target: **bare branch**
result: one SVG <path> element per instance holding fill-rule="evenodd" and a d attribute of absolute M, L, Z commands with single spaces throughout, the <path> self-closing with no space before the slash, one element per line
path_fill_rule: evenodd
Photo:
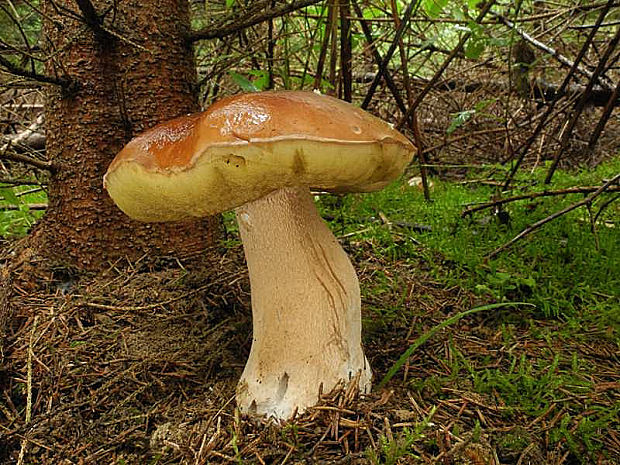
<path fill-rule="evenodd" d="M 500 253 L 512 246 L 516 242 L 525 237 L 545 224 L 579 207 L 591 204 L 594 199 L 604 192 L 607 191 L 610 186 L 618 182 L 620 178 L 620 174 L 618 174 L 601 186 L 594 192 L 587 197 L 580 201 L 572 204 L 563 209 L 556 212 L 531 225 L 507 242 L 490 253 L 484 258 L 491 259 L 495 257 Z"/>
<path fill-rule="evenodd" d="M 576 25 L 568 26 L 569 29 L 588 29 L 597 27 L 597 25 L 595 24 L 589 24 L 585 25 Z M 611 26 L 620 25 L 620 20 L 618 21 L 613 21 L 606 23 L 600 24 L 599 28 L 600 27 L 607 27 Z"/>
<path fill-rule="evenodd" d="M 565 97 L 575 99 L 585 97 L 587 105 L 598 107 L 603 107 L 609 105 L 613 107 L 620 105 L 620 96 L 616 95 L 614 91 L 598 86 L 593 87 L 590 92 L 585 92 L 588 90 L 587 86 L 579 84 L 569 84 L 563 87 L 546 81 L 540 78 L 532 80 L 528 85 L 529 89 L 528 97 L 535 99 L 545 103 L 554 102 Z M 496 90 L 502 92 L 507 92 L 511 90 L 507 82 L 499 80 L 495 82 L 482 81 L 470 81 L 452 79 L 450 80 L 441 80 L 435 86 L 434 90 L 439 91 L 451 91 L 455 90 L 459 92 L 472 93 L 483 89 L 490 90 Z M 428 84 L 429 80 L 422 78 L 416 78 L 411 81 L 418 85 L 423 86 Z"/>
<path fill-rule="evenodd" d="M 23 28 L 20 20 L 15 9 L 14 8 L 15 16 L 9 12 L 7 8 L 0 4 L 0 9 L 8 16 L 15 25 L 17 29 L 22 37 L 24 45 L 28 51 L 26 55 L 32 57 L 31 47 L 26 34 Z M 31 71 L 35 73 L 34 61 L 30 58 Z"/>
<path fill-rule="evenodd" d="M 95 34 L 97 38 L 101 41 L 107 38 L 110 32 L 103 26 L 102 16 L 98 14 L 95 8 L 90 0 L 75 0 L 82 14 L 82 18 L 83 20 Z"/>
<path fill-rule="evenodd" d="M 38 82 L 57 85 L 66 88 L 71 86 L 72 81 L 67 78 L 58 78 L 45 75 L 35 72 L 23 69 L 15 65 L 5 58 L 0 55 L 0 65 L 10 74 L 31 79 Z"/>
<path fill-rule="evenodd" d="M 563 133 L 559 146 L 554 155 L 553 161 L 545 178 L 544 183 L 549 184 L 557 167 L 563 151 L 570 138 L 580 116 L 587 103 L 588 97 L 591 92 L 595 82 L 603 73 L 606 64 L 620 40 L 620 29 L 618 29 L 614 37 L 609 43 L 606 49 L 600 59 L 586 87 L 586 89 L 577 103 L 568 124 Z"/>
<path fill-rule="evenodd" d="M 575 72 L 592 80 L 593 73 L 579 66 L 575 66 L 575 62 L 573 62 L 553 48 L 539 41 L 520 29 L 513 23 L 503 16 L 501 15 L 494 15 L 499 21 L 516 32 L 522 38 L 537 48 L 554 57 L 560 63 L 570 68 L 574 68 Z M 602 79 L 598 79 L 599 83 L 606 88 L 609 89 L 610 87 L 608 83 Z M 601 26 L 596 24 L 592 27 L 596 29 Z"/>
<path fill-rule="evenodd" d="M 551 190 L 538 192 L 534 192 L 498 199 L 491 201 L 469 206 L 462 211 L 461 217 L 465 217 L 479 211 L 486 209 L 521 200 L 528 200 L 543 197 L 569 195 L 570 194 L 585 194 L 597 191 L 602 186 L 585 186 L 581 187 L 576 187 L 557 190 Z M 620 192 L 620 186 L 609 186 L 605 192 Z"/>
<path fill-rule="evenodd" d="M 49 171 L 53 171 L 53 166 L 52 162 L 48 161 L 39 160 L 28 156 L 16 153 L 4 153 L 0 156 L 0 160 L 8 160 L 23 163 L 28 165 L 33 166 L 39 169 Z"/>
<path fill-rule="evenodd" d="M 95 31 L 100 30 L 101 23 L 101 19 L 90 0 L 75 0 L 79 8 L 82 13 L 84 21 Z"/>
<path fill-rule="evenodd" d="M 40 186 L 40 185 L 44 184 L 39 181 L 35 181 L 26 179 L 1 178 L 0 178 L 0 184 L 15 185 L 15 186 L 28 185 L 36 185 Z"/>
<path fill-rule="evenodd" d="M 589 150 L 593 150 L 599 138 L 609 119 L 616 104 L 620 102 L 620 80 L 616 86 L 614 90 L 610 96 L 601 116 L 595 128 L 592 132 L 589 141 L 588 146 Z"/>
<path fill-rule="evenodd" d="M 426 87 L 418 94 L 414 102 L 410 106 L 406 113 L 396 127 L 398 128 L 402 127 L 407 121 L 412 114 L 441 77 L 444 72 L 455 57 L 462 51 L 465 44 L 471 35 L 471 32 L 466 32 L 461 38 L 449 56 L 447 57 L 428 83 Z M 482 9 L 475 20 L 476 23 L 480 23 L 496 2 L 493 0 L 489 0 Z"/>
<path fill-rule="evenodd" d="M 0 148 L 0 160 L 4 159 L 27 164 L 43 170 L 52 171 L 53 169 L 53 162 L 41 160 L 17 153 L 8 152 L 12 145 L 21 143 L 31 137 L 39 128 L 43 122 L 43 115 L 40 115 L 30 126 L 11 139 Z"/>
<path fill-rule="evenodd" d="M 33 204 L 25 204 L 28 208 L 30 210 L 35 210 L 39 211 L 47 209 L 48 205 L 47 203 L 35 203 Z M 0 207 L 0 211 L 19 210 L 21 209 L 22 205 L 13 205 L 10 204 L 6 205 L 1 205 Z"/>
<path fill-rule="evenodd" d="M 370 103 L 376 89 L 379 84 L 388 65 L 396 49 L 401 38 L 405 31 L 414 12 L 419 6 L 419 2 L 415 1 L 411 1 L 408 5 L 403 14 L 391 44 L 383 59 L 376 75 L 361 105 L 361 109 L 366 109 Z M 408 120 L 409 116 L 408 115 L 402 120 Z"/>
<path fill-rule="evenodd" d="M 335 11 L 331 2 L 329 2 L 327 16 L 324 29 L 324 33 L 317 61 L 314 83 L 314 88 L 319 89 L 323 76 L 323 72 L 330 40 L 331 40 L 332 27 L 328 26 L 332 24 Z"/>
<path fill-rule="evenodd" d="M 257 14 L 239 18 L 233 16 L 219 24 L 207 27 L 198 31 L 193 31 L 188 38 L 192 42 L 217 38 L 222 38 L 242 30 L 271 19 L 282 16 L 294 11 L 319 3 L 322 0 L 296 0 L 290 3 L 267 9 L 261 11 Z"/>
<path fill-rule="evenodd" d="M 503 191 L 507 189 L 523 161 L 527 153 L 532 145 L 547 123 L 548 118 L 554 110 L 556 101 L 552 101 L 548 107 L 534 130 L 519 150 L 519 154 L 514 162 L 510 172 L 506 178 L 503 188 Z M 568 87 L 579 64 L 585 55 L 591 44 L 598 29 L 593 27 L 589 33 L 574 61 L 568 73 L 565 77 L 557 93 L 562 94 Z M 614 0 L 608 0 L 604 8 L 600 12 L 595 24 L 600 25 L 603 21 L 609 10 L 614 3 Z"/>
<path fill-rule="evenodd" d="M 375 44 L 375 40 L 372 35 L 372 32 L 366 21 L 360 20 L 360 24 L 370 50 L 377 66 L 381 67 L 383 59 Z M 406 112 L 406 106 L 399 90 L 392 77 L 391 71 L 388 68 L 383 70 L 387 85 L 391 92 L 397 105 L 403 114 Z M 352 5 L 360 18 L 362 15 L 362 11 L 357 2 L 357 0 L 353 0 Z M 375 78 L 376 74 L 372 74 L 371 80 Z"/>
<path fill-rule="evenodd" d="M 26 129 L 13 136 L 5 136 L 8 140 L 8 142 L 0 148 L 0 153 L 4 153 L 10 146 L 20 144 L 28 140 L 33 134 L 37 134 L 38 129 L 40 128 L 43 123 L 44 119 L 44 115 L 42 114 L 37 117 L 35 121 L 30 124 Z"/>
<path fill-rule="evenodd" d="M 24 149 L 24 151 L 32 150 L 35 151 L 40 150 L 44 150 L 45 148 L 46 139 L 45 135 L 38 132 L 33 132 L 25 137 L 22 136 L 23 133 L 13 134 L 4 136 L 4 139 L 11 144 L 11 146 L 18 150 Z"/>

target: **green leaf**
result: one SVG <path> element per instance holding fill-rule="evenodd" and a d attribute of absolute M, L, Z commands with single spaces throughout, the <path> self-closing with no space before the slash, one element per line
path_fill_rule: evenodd
<path fill-rule="evenodd" d="M 467 29 L 471 32 L 474 39 L 478 39 L 484 36 L 484 30 L 482 26 L 478 23 L 472 20 L 469 20 L 467 24 Z"/>
<path fill-rule="evenodd" d="M 496 272 L 495 274 L 495 278 L 497 278 L 500 282 L 504 282 L 509 281 L 512 277 L 513 276 L 509 273 L 503 272 Z"/>
<path fill-rule="evenodd" d="M 447 130 L 447 134 L 451 134 L 457 129 L 461 127 L 468 121 L 477 113 L 480 113 L 486 108 L 497 101 L 497 99 L 486 99 L 476 103 L 473 109 L 463 111 L 455 114 Z"/>
<path fill-rule="evenodd" d="M 448 0 L 424 0 L 424 8 L 427 14 L 431 18 L 437 18 L 448 4 Z"/>
<path fill-rule="evenodd" d="M 15 194 L 12 188 L 8 187 L 6 188 L 0 188 L 0 195 L 9 203 L 15 205 L 19 205 L 19 202 L 20 203 L 18 198 Z"/>
<path fill-rule="evenodd" d="M 463 126 L 476 112 L 476 110 L 465 110 L 465 111 L 457 113 L 446 130 L 447 134 L 451 134 L 457 129 Z"/>
<path fill-rule="evenodd" d="M 235 0 L 226 0 L 226 7 L 227 9 L 231 9 L 233 6 L 235 2 Z"/>
<path fill-rule="evenodd" d="M 496 102 L 498 100 L 495 98 L 491 99 L 485 99 L 477 103 L 473 108 L 477 111 L 475 112 L 480 112 L 487 108 L 490 105 Z"/>
<path fill-rule="evenodd" d="M 479 293 L 488 293 L 492 294 L 492 290 L 486 285 L 482 284 L 478 284 L 475 286 L 475 290 Z"/>
<path fill-rule="evenodd" d="M 536 285 L 536 283 L 535 279 L 531 277 L 526 277 L 528 278 L 523 278 L 521 281 L 522 284 L 532 289 L 534 289 Z"/>
<path fill-rule="evenodd" d="M 471 37 L 467 42 L 464 52 L 466 57 L 470 59 L 475 59 L 479 58 L 485 49 L 485 44 L 483 40 L 478 39 Z"/>
<path fill-rule="evenodd" d="M 366 19 L 372 19 L 382 17 L 384 16 L 383 12 L 381 9 L 371 6 L 367 7 L 364 7 L 362 10 L 363 17 Z"/>
<path fill-rule="evenodd" d="M 254 84 L 254 83 L 244 76 L 234 71 L 230 71 L 229 74 L 234 82 L 245 92 L 258 92 L 259 90 Z"/>
<path fill-rule="evenodd" d="M 258 91 L 262 91 L 266 89 L 269 85 L 269 73 L 264 70 L 252 70 L 247 73 L 256 78 L 252 80 L 252 83 Z"/>

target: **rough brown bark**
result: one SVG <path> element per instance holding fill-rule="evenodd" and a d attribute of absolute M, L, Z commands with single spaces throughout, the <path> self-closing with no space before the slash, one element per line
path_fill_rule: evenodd
<path fill-rule="evenodd" d="M 49 182 L 49 209 L 31 234 L 30 244 L 43 254 L 81 269 L 98 269 L 119 258 L 137 259 L 145 254 L 152 256 L 187 254 L 213 244 L 217 229 L 214 218 L 197 223 L 173 224 L 142 224 L 130 220 L 113 204 L 102 187 L 102 177 L 114 156 L 133 135 L 159 122 L 199 109 L 194 89 L 195 73 L 191 47 L 186 40 L 189 30 L 188 2 L 181 0 L 128 0 L 121 2 L 95 1 L 93 5 L 100 16 L 103 29 L 114 33 L 95 32 L 83 22 L 67 14 L 63 8 L 78 11 L 74 2 L 65 0 L 44 3 L 45 14 L 44 29 L 48 51 L 56 54 L 45 70 L 51 75 L 68 76 L 77 84 L 69 90 L 50 85 L 46 105 L 46 152 L 56 169 Z M 57 21 L 61 28 L 55 26 L 50 19 Z"/>

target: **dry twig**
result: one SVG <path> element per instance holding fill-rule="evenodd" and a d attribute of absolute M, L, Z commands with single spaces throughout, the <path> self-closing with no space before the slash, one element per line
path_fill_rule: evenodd
<path fill-rule="evenodd" d="M 497 199 L 495 200 L 471 206 L 469 206 L 462 211 L 461 218 L 472 214 L 475 212 L 509 203 L 520 200 L 531 199 L 542 197 L 566 195 L 571 194 L 585 194 L 597 191 L 602 186 L 586 186 L 582 187 L 578 187 L 549 191 L 535 192 Z M 606 192 L 620 192 L 620 186 L 609 186 L 606 190 Z"/>
<path fill-rule="evenodd" d="M 579 207 L 591 204 L 593 200 L 604 192 L 612 185 L 616 183 L 620 178 L 620 174 L 618 174 L 612 178 L 587 197 L 580 201 L 572 204 L 563 209 L 552 214 L 542 219 L 531 225 L 507 242 L 490 253 L 485 256 L 485 259 L 491 259 L 495 257 L 505 250 L 511 247 L 515 243 L 541 227 L 545 224 Z"/>

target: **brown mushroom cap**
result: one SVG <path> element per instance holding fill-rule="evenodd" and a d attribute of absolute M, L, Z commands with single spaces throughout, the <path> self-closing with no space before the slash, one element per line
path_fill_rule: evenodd
<path fill-rule="evenodd" d="M 219 213 L 257 199 L 279 188 L 300 185 L 332 192 L 367 192 L 381 189 L 400 174 L 414 154 L 415 148 L 405 137 L 385 122 L 362 110 L 340 100 L 311 92 L 279 91 L 236 95 L 219 101 L 202 113 L 183 117 L 158 125 L 131 140 L 112 162 L 104 179 L 104 184 L 113 200 L 130 217 L 144 221 L 170 221 Z"/>

